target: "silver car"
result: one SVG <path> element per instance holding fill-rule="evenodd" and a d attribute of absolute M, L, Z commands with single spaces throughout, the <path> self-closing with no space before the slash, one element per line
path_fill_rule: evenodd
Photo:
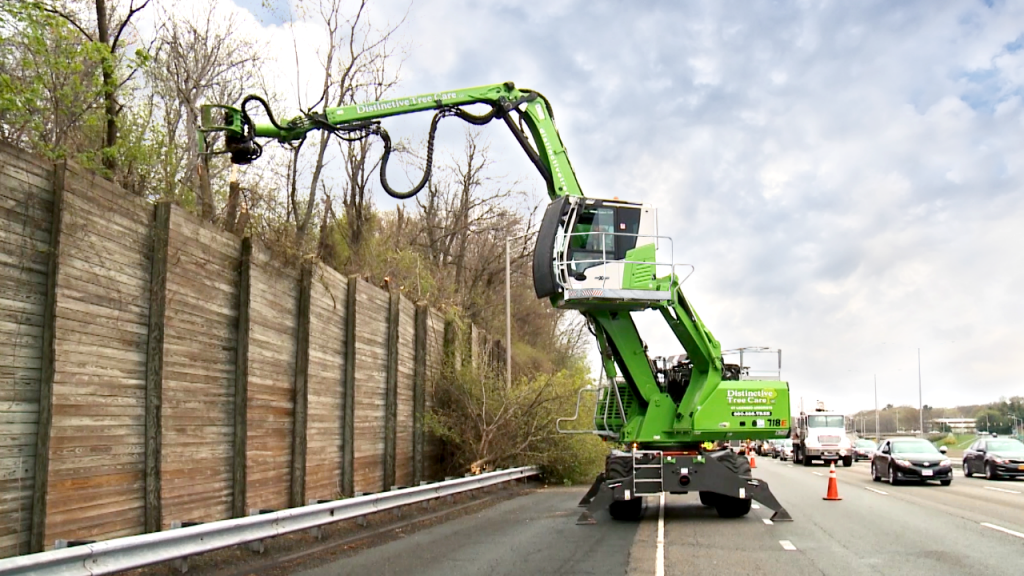
<path fill-rule="evenodd" d="M 785 440 L 781 441 L 781 444 L 778 449 L 779 449 L 780 459 L 783 461 L 788 461 L 792 460 L 793 456 L 793 442 L 790 438 Z"/>

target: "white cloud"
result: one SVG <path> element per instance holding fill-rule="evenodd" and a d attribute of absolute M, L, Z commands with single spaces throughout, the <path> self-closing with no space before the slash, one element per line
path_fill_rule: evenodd
<path fill-rule="evenodd" d="M 881 403 L 916 403 L 916 348 L 922 348 L 926 403 L 937 405 L 982 401 L 1024 392 L 1013 358 L 1024 345 L 1022 290 L 1024 286 L 1024 178 L 1021 161 L 1024 7 L 1018 3 L 934 2 L 900 3 L 690 3 L 550 2 L 535 4 L 444 0 L 415 2 L 399 35 L 410 45 L 400 92 L 410 94 L 510 80 L 543 92 L 552 102 L 575 169 L 589 195 L 631 197 L 659 205 L 662 233 L 674 235 L 677 259 L 698 266 L 685 288 L 709 327 L 727 348 L 757 344 L 783 347 L 785 372 L 796 395 L 865 407 L 872 403 L 872 375 L 879 376 Z M 499 125 L 488 130 L 505 172 L 542 187 L 530 164 Z M 394 23 L 409 8 L 407 2 L 379 2 L 371 16 Z M 274 53 L 291 54 L 290 36 L 273 25 L 263 30 Z M 426 120 L 398 124 L 411 136 L 422 138 Z M 316 32 L 307 28 L 297 35 L 312 54 Z M 281 57 L 279 78 L 288 87 L 291 61 Z M 446 142 L 457 142 L 458 129 L 449 129 Z M 311 55 L 303 66 L 316 68 Z"/>

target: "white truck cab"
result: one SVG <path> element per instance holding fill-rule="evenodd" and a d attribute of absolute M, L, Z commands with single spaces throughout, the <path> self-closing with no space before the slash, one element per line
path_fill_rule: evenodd
<path fill-rule="evenodd" d="M 854 454 L 852 444 L 846 433 L 846 419 L 844 414 L 821 409 L 811 413 L 802 413 L 797 417 L 793 451 L 794 463 L 800 463 L 809 467 L 815 459 L 825 462 L 841 462 L 845 467 L 853 466 Z"/>

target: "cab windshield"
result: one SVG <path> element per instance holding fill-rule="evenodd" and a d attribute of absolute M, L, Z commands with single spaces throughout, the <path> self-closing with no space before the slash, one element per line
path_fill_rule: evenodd
<path fill-rule="evenodd" d="M 569 260 L 573 261 L 572 272 L 579 273 L 589 268 L 600 265 L 606 260 L 621 260 L 625 258 L 625 253 L 636 246 L 640 214 L 640 208 L 620 206 L 586 206 L 581 209 L 573 227 L 569 242 Z"/>
<path fill-rule="evenodd" d="M 808 416 L 808 428 L 845 428 L 845 416 L 837 415 L 830 416 L 818 415 Z"/>

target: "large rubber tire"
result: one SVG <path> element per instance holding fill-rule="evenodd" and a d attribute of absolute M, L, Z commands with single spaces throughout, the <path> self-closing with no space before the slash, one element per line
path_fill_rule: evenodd
<path fill-rule="evenodd" d="M 810 456 L 804 455 L 803 456 L 802 463 L 804 467 L 809 467 L 813 464 L 813 460 Z"/>
<path fill-rule="evenodd" d="M 714 506 L 720 518 L 737 518 L 748 514 L 751 508 L 752 500 L 720 495 L 718 495 L 715 502 Z"/>
<path fill-rule="evenodd" d="M 609 505 L 609 513 L 614 520 L 634 522 L 640 520 L 643 514 L 643 497 L 635 497 L 631 500 L 615 501 Z"/>
<path fill-rule="evenodd" d="M 742 477 L 749 478 L 752 476 L 752 472 L 749 460 L 747 457 L 729 451 L 718 459 L 728 470 Z"/>
<path fill-rule="evenodd" d="M 969 478 L 972 477 L 973 473 L 970 469 L 970 467 L 967 461 L 963 461 L 962 465 L 963 471 L 964 476 Z"/>
<path fill-rule="evenodd" d="M 605 476 L 607 480 L 619 479 L 628 477 L 632 471 L 632 462 L 630 457 L 609 457 L 606 463 L 606 471 Z"/>
<path fill-rule="evenodd" d="M 949 480 L 940 480 L 940 484 L 943 486 L 950 486 L 952 482 L 952 479 L 947 479 Z"/>
<path fill-rule="evenodd" d="M 792 459 L 794 464 L 800 464 L 804 461 L 798 446 L 794 446 L 792 453 Z"/>
<path fill-rule="evenodd" d="M 843 458 L 842 462 L 844 467 L 851 467 L 853 464 L 853 457 L 851 456 L 847 456 Z"/>
<path fill-rule="evenodd" d="M 874 463 L 872 461 L 871 468 L 871 472 L 872 480 L 876 482 L 881 482 L 881 477 L 878 473 L 878 472 Z"/>
<path fill-rule="evenodd" d="M 896 486 L 901 482 L 897 478 L 896 473 L 894 467 L 890 464 L 888 471 L 888 481 L 891 486 Z"/>
<path fill-rule="evenodd" d="M 635 497 L 629 500 L 615 501 L 610 504 L 608 509 L 611 517 L 616 520 L 625 521 L 639 521 L 643 514 L 643 497 Z M 632 457 L 609 457 L 606 463 L 606 479 L 611 480 L 629 477 L 632 473 Z"/>
<path fill-rule="evenodd" d="M 699 496 L 701 504 L 705 506 L 712 507 L 715 505 L 715 501 L 719 496 L 718 494 L 713 492 L 703 491 L 699 492 Z"/>

